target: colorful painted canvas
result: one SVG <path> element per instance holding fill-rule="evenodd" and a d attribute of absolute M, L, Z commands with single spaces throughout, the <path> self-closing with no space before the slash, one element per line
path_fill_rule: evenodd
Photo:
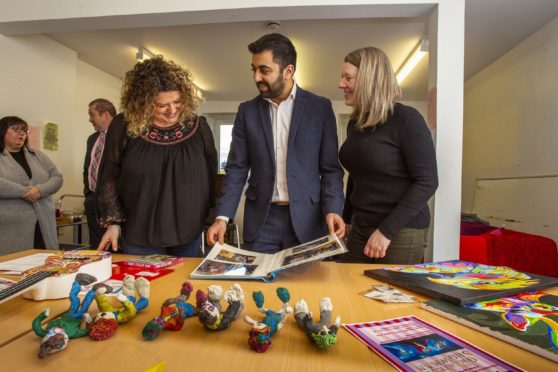
<path fill-rule="evenodd" d="M 450 261 L 393 267 L 364 271 L 365 275 L 381 281 L 402 287 L 459 305 L 509 296 L 525 291 L 538 290 L 551 287 L 558 286 L 558 278 L 549 277 L 536 274 L 518 272 L 508 267 L 484 265 L 463 261 Z"/>
<path fill-rule="evenodd" d="M 532 291 L 498 299 L 473 303 L 462 306 L 453 305 L 441 300 L 433 300 L 420 305 L 425 309 L 488 334 L 552 360 L 558 363 L 558 296 L 552 295 L 542 292 Z"/>
<path fill-rule="evenodd" d="M 373 322 L 348 324 L 343 324 L 343 327 L 400 371 L 520 371 L 522 370 L 447 332 L 413 316 L 405 317 Z"/>

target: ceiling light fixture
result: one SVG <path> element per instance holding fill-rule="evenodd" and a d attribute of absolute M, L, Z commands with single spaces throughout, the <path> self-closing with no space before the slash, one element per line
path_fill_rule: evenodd
<path fill-rule="evenodd" d="M 149 59 L 155 57 L 155 54 L 148 50 L 147 48 L 143 47 L 139 47 L 136 53 L 136 60 L 140 62 L 145 61 L 143 60 Z"/>
<path fill-rule="evenodd" d="M 415 48 L 396 73 L 396 77 L 399 84 L 401 84 L 403 81 L 418 64 L 427 53 L 428 53 L 429 43 L 427 39 L 422 39 L 419 43 Z"/>
<path fill-rule="evenodd" d="M 269 21 L 267 24 L 268 29 L 272 32 L 276 32 L 279 30 L 280 26 L 280 21 Z"/>

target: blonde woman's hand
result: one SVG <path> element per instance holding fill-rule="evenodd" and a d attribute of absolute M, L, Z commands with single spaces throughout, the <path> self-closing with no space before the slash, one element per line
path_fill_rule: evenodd
<path fill-rule="evenodd" d="M 374 258 L 381 258 L 385 257 L 386 252 L 391 242 L 391 240 L 387 238 L 383 235 L 379 229 L 376 229 L 371 235 L 368 240 L 364 248 L 364 254 L 369 257 Z"/>

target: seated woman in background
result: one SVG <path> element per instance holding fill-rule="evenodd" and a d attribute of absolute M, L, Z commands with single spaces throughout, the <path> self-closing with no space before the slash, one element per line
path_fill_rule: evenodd
<path fill-rule="evenodd" d="M 344 218 L 352 222 L 352 229 L 348 237 L 349 252 L 344 257 L 344 262 L 395 264 L 413 264 L 421 262 L 427 242 L 430 215 L 428 201 L 438 187 L 436 156 L 431 134 L 422 116 L 416 109 L 399 103 L 401 92 L 389 61 L 383 50 L 371 47 L 354 50 L 345 57 L 339 88 L 344 91 L 345 104 L 353 108 L 347 131 L 347 138 L 340 149 L 340 161 L 349 173 Z"/>
<path fill-rule="evenodd" d="M 97 189 L 101 220 L 108 228 L 102 239 L 98 249 L 117 249 L 120 230 L 122 234 L 122 248 L 124 253 L 141 255 L 158 253 L 193 257 L 201 255 L 200 237 L 211 206 L 215 203 L 215 181 L 217 173 L 217 155 L 211 131 L 205 118 L 194 114 L 198 101 L 196 88 L 188 71 L 173 62 L 165 60 L 161 55 L 137 64 L 126 74 L 122 89 L 121 105 L 122 113 L 115 117 L 108 130 Z"/>
<path fill-rule="evenodd" d="M 51 196 L 61 188 L 63 181 L 63 177 L 50 159 L 37 149 L 28 148 L 28 124 L 19 117 L 8 116 L 0 119 L 0 255 L 36 248 L 59 249 L 57 234 L 54 203 Z"/>

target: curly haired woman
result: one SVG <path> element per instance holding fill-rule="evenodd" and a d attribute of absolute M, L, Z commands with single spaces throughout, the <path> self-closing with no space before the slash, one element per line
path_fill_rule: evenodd
<path fill-rule="evenodd" d="M 108 130 L 97 189 L 101 220 L 108 228 L 97 249 L 118 249 L 118 238 L 122 233 L 122 250 L 128 254 L 168 254 L 178 256 L 194 257 L 200 255 L 200 238 L 204 223 L 215 198 L 214 188 L 217 171 L 217 155 L 211 131 L 205 118 L 194 113 L 198 103 L 198 95 L 190 72 L 173 62 L 158 56 L 140 63 L 126 73 L 121 94 L 121 113 L 115 117 Z"/>

